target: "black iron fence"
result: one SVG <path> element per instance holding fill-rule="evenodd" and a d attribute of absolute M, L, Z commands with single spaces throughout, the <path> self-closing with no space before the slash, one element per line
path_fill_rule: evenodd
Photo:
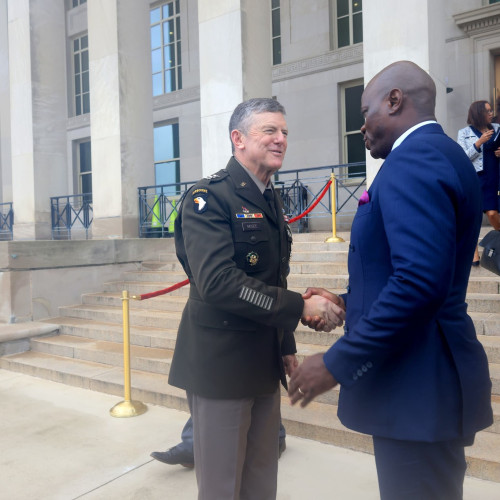
<path fill-rule="evenodd" d="M 365 162 L 284 171 L 276 174 L 274 181 L 276 188 L 279 192 L 284 204 L 285 215 L 292 218 L 302 214 L 318 197 L 333 173 L 336 179 L 336 205 L 335 210 L 338 219 L 344 219 L 348 222 L 354 215 L 357 208 L 357 203 L 366 183 L 366 175 L 352 176 L 353 169 L 364 172 Z M 185 193 L 196 181 L 149 186 L 138 188 L 139 204 L 139 237 L 168 237 L 173 236 L 178 207 Z M 318 203 L 313 211 L 292 225 L 292 230 L 298 232 L 306 232 L 312 229 L 313 222 L 322 218 L 331 218 L 332 212 L 330 193 Z"/>
<path fill-rule="evenodd" d="M 83 238 L 88 239 L 93 218 L 92 195 L 88 193 L 84 194 L 70 195 L 65 196 L 51 197 L 51 211 L 52 233 L 52 239 L 58 240 L 62 239 Z"/>
<path fill-rule="evenodd" d="M 12 202 L 7 202 L 5 203 L 0 203 L 0 241 L 13 240 L 13 231 L 14 217 L 13 206 Z"/>

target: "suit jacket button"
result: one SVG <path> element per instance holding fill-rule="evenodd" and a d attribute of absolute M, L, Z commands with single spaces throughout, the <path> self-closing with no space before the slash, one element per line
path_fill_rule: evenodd
<path fill-rule="evenodd" d="M 362 365 L 361 369 L 362 369 L 363 372 L 367 372 L 368 370 L 367 366 L 366 365 Z"/>
<path fill-rule="evenodd" d="M 286 263 L 287 260 L 286 257 L 282 257 L 281 261 L 282 263 Z"/>
<path fill-rule="evenodd" d="M 357 375 L 361 377 L 363 375 L 363 371 L 360 369 L 357 370 Z"/>
<path fill-rule="evenodd" d="M 353 380 L 355 381 L 359 378 L 358 377 L 355 373 L 353 376 Z"/>
<path fill-rule="evenodd" d="M 250 241 L 255 242 L 256 241 L 256 237 L 255 236 L 251 236 L 250 239 Z"/>
<path fill-rule="evenodd" d="M 368 361 L 367 363 L 366 361 L 366 367 L 368 368 L 372 368 L 373 366 L 372 362 Z"/>
<path fill-rule="evenodd" d="M 230 323 L 226 320 L 224 321 L 223 322 L 223 326 L 227 327 L 229 324 Z"/>

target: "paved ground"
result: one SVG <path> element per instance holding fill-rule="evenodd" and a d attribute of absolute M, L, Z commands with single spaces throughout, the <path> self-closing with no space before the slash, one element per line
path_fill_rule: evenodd
<path fill-rule="evenodd" d="M 167 466 L 149 458 L 150 451 L 164 449 L 178 442 L 181 430 L 187 417 L 186 413 L 150 405 L 146 414 L 131 418 L 114 418 L 109 415 L 109 410 L 120 398 L 64 385 L 0 369 L 0 463 L 1 477 L 0 500 L 51 500 L 55 499 L 116 500 L 195 500 L 197 495 L 194 471 L 175 466 Z M 377 500 L 378 492 L 373 456 L 290 436 L 286 439 L 288 447 L 279 462 L 278 500 L 330 499 L 349 500 Z M 464 500 L 500 500 L 500 484 L 466 478 Z"/>

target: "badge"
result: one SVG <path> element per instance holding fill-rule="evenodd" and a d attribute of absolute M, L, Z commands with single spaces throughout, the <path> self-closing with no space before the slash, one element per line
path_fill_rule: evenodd
<path fill-rule="evenodd" d="M 206 211 L 207 207 L 207 201 L 201 196 L 199 196 L 194 198 L 193 203 L 194 201 L 194 209 L 196 213 L 202 213 Z"/>
<path fill-rule="evenodd" d="M 242 212 L 247 213 L 249 213 L 249 211 L 246 207 L 242 206 Z"/>
<path fill-rule="evenodd" d="M 244 181 L 240 183 L 241 188 L 242 187 L 245 187 L 247 183 Z"/>
<path fill-rule="evenodd" d="M 236 218 L 253 219 L 261 219 L 263 218 L 263 214 L 261 213 L 236 213 Z"/>
<path fill-rule="evenodd" d="M 208 207 L 207 202 L 209 194 L 207 188 L 197 188 L 192 192 L 193 198 L 193 206 L 195 213 L 201 214 L 206 211 Z"/>
<path fill-rule="evenodd" d="M 254 266 L 258 263 L 259 257 L 259 255 L 255 252 L 251 252 L 247 254 L 246 259 L 250 266 Z"/>

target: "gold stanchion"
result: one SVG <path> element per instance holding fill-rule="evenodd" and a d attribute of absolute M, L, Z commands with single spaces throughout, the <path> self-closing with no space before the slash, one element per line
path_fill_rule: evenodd
<path fill-rule="evenodd" d="M 337 236 L 336 231 L 336 180 L 335 175 L 332 171 L 331 176 L 331 187 L 330 185 L 331 193 L 331 198 L 332 220 L 332 236 L 326 239 L 325 242 L 344 242 L 345 240 Z"/>
<path fill-rule="evenodd" d="M 131 401 L 131 387 L 130 364 L 130 338 L 129 315 L 129 295 L 127 290 L 122 291 L 123 317 L 123 334 L 124 356 L 123 368 L 124 372 L 124 400 L 111 408 L 110 413 L 113 417 L 129 417 L 141 415 L 147 411 L 147 406 L 138 401 Z"/>

